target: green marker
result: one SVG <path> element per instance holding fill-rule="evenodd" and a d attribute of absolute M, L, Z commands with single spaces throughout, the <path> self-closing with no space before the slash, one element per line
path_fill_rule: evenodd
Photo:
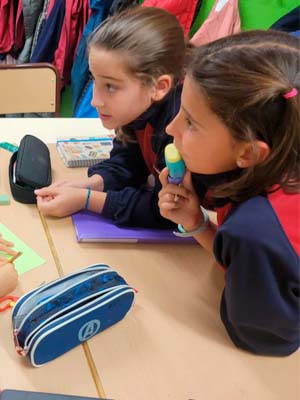
<path fill-rule="evenodd" d="M 9 151 L 13 153 L 17 151 L 18 151 L 18 146 L 16 146 L 13 144 L 6 142 L 1 142 L 0 144 L 0 148 L 2 148 Z"/>

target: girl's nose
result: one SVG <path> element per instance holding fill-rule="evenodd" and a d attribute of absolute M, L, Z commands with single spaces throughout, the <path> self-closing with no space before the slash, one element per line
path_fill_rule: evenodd
<path fill-rule="evenodd" d="M 93 97 L 92 95 L 91 105 L 96 108 L 100 107 L 104 105 L 104 101 L 103 101 L 102 97 L 99 92 L 95 86 L 95 84 L 93 84 Z"/>
<path fill-rule="evenodd" d="M 176 124 L 177 116 L 175 116 L 175 118 L 170 122 L 166 128 L 166 133 L 169 135 L 174 137 L 176 134 Z"/>

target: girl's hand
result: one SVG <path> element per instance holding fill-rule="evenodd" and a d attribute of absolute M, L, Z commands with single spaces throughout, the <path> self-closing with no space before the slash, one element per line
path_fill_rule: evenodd
<path fill-rule="evenodd" d="M 18 253 L 17 252 L 11 248 L 14 246 L 14 243 L 8 241 L 2 238 L 2 236 L 0 233 L 0 251 L 13 256 Z M 0 256 L 0 267 L 2 264 L 6 264 L 8 262 L 7 258 L 1 255 Z"/>
<path fill-rule="evenodd" d="M 86 200 L 87 194 L 87 190 L 85 189 L 71 187 L 65 186 L 67 185 L 55 186 L 51 185 L 51 186 L 36 190 L 34 191 L 37 196 L 37 205 L 42 214 L 50 216 L 59 217 L 63 217 L 68 216 L 84 208 Z"/>
<path fill-rule="evenodd" d="M 18 275 L 16 270 L 13 264 L 9 263 L 6 259 L 6 263 L 0 266 L 0 297 L 4 296 L 11 292 L 16 288 L 18 280 Z"/>
<path fill-rule="evenodd" d="M 103 191 L 104 185 L 103 178 L 99 175 L 96 174 L 92 176 L 84 179 L 78 180 L 69 180 L 71 181 L 64 180 L 55 182 L 51 185 L 48 188 L 69 187 L 86 189 L 89 188 L 96 191 Z"/>
<path fill-rule="evenodd" d="M 190 171 L 187 171 L 181 185 L 176 185 L 168 183 L 168 168 L 164 168 L 159 176 L 162 185 L 162 189 L 159 193 L 159 204 L 160 212 L 163 217 L 183 226 L 187 232 L 195 229 L 200 226 L 203 221 L 203 217 L 198 196 L 195 192 L 192 183 Z"/>
<path fill-rule="evenodd" d="M 14 290 L 17 285 L 18 279 L 18 275 L 15 268 L 13 264 L 8 261 L 4 256 L 0 256 L 0 297 L 4 296 Z M 13 255 L 17 254 L 17 251 L 13 250 L 14 243 L 8 241 L 2 238 L 2 236 L 0 233 L 0 251 L 7 253 L 5 254 Z"/>

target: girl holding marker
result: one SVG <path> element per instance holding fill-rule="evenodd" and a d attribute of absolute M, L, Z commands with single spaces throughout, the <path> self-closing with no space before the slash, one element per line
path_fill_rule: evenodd
<path fill-rule="evenodd" d="M 178 112 L 180 106 L 181 84 L 186 46 L 183 31 L 175 16 L 159 8 L 137 7 L 126 11 L 107 19 L 92 35 L 88 45 L 90 70 L 94 79 L 94 84 L 92 104 L 97 109 L 103 126 L 109 129 L 115 129 L 117 135 L 110 158 L 88 169 L 88 177 L 76 182 L 57 182 L 46 188 L 36 190 L 37 204 L 42 213 L 59 217 L 69 215 L 84 208 L 101 214 L 112 219 L 117 224 L 121 225 L 163 228 L 174 226 L 173 222 L 161 217 L 158 206 L 158 193 L 161 188 L 157 172 L 165 167 L 164 156 L 164 147 L 173 140 L 165 133 L 165 128 Z M 152 183 L 147 179 L 152 174 Z"/>
<path fill-rule="evenodd" d="M 299 207 L 300 203 L 299 174 L 300 147 L 299 142 L 299 110 L 300 66 L 299 43 L 296 38 L 283 32 L 271 31 L 248 31 L 210 43 L 194 50 L 184 83 L 180 111 L 167 129 L 186 164 L 187 172 L 180 187 L 168 182 L 168 169 L 164 169 L 160 176 L 163 188 L 159 195 L 159 205 L 162 215 L 178 224 L 178 236 L 193 236 L 204 248 L 213 253 L 216 259 L 225 269 L 225 284 L 220 310 L 222 320 L 231 339 L 236 346 L 257 354 L 280 356 L 289 355 L 298 349 L 300 333 L 299 314 L 299 271 L 300 229 Z M 204 202 L 217 212 L 218 226 L 211 224 L 203 207 Z M 194 184 L 194 176 L 206 187 L 206 196 L 199 192 Z"/>

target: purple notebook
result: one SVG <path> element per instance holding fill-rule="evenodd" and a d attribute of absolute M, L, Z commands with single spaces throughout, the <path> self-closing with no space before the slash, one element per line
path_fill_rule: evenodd
<path fill-rule="evenodd" d="M 167 243 L 190 244 L 194 244 L 197 242 L 192 238 L 180 238 L 175 236 L 172 230 L 164 230 L 140 228 L 125 228 L 114 225 L 112 221 L 92 212 L 86 211 L 82 211 L 75 214 L 72 217 L 76 233 L 77 242 L 116 242 L 139 243 Z"/>

